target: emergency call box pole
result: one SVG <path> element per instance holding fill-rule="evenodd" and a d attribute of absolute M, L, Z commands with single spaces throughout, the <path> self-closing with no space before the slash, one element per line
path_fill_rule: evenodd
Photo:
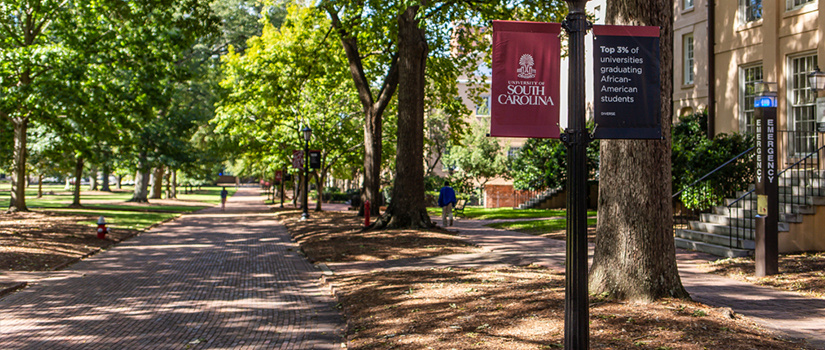
<path fill-rule="evenodd" d="M 768 91 L 756 98 L 755 106 L 756 140 L 756 179 L 757 213 L 755 221 L 755 276 L 762 277 L 778 273 L 778 231 L 779 199 L 778 172 L 777 122 L 776 93 Z"/>

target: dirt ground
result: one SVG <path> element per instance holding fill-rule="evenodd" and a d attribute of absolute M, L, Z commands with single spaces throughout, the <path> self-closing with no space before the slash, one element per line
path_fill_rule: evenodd
<path fill-rule="evenodd" d="M 433 269 L 336 275 L 329 279 L 347 321 L 346 337 L 348 349 L 542 349 L 563 348 L 564 296 L 563 273 L 529 266 L 500 269 Z M 590 311 L 590 341 L 593 349 L 808 349 L 803 345 L 779 338 L 728 309 L 718 309 L 690 301 L 667 299 L 648 305 L 629 304 L 592 297 Z M 296 215 L 284 220 L 288 228 L 312 261 L 364 261 L 451 253 L 456 245 L 439 249 L 437 245 L 456 238 L 440 231 L 424 232 L 417 231 L 360 233 L 360 220 L 351 213 L 326 213 L 312 222 L 301 222 Z"/>
<path fill-rule="evenodd" d="M 389 230 L 370 232 L 361 232 L 363 218 L 358 217 L 355 212 L 313 212 L 310 220 L 300 221 L 300 213 L 284 214 L 282 221 L 288 228 L 293 239 L 300 244 L 304 252 L 311 261 L 330 262 L 343 262 L 389 260 L 416 257 L 423 257 L 450 254 L 480 252 L 479 248 L 463 240 L 456 237 L 454 233 L 438 228 L 424 231 L 412 230 Z"/>
<path fill-rule="evenodd" d="M 755 263 L 752 257 L 724 259 L 713 262 L 705 266 L 708 271 L 735 279 L 752 283 L 800 293 L 806 295 L 825 299 L 825 252 L 812 252 L 810 253 L 784 254 L 779 256 L 779 274 L 765 277 L 755 277 Z"/>
<path fill-rule="evenodd" d="M 340 307 L 347 318 L 347 348 L 352 349 L 543 349 L 563 348 L 564 326 L 564 273 L 529 267 L 512 267 L 505 269 L 454 270 L 450 269 L 376 273 L 336 276 L 332 281 L 336 289 Z M 592 349 L 807 349 L 803 345 L 779 339 L 728 309 L 715 309 L 702 304 L 683 300 L 663 299 L 652 304 L 638 305 L 606 301 L 591 297 L 590 316 L 590 341 Z"/>
<path fill-rule="evenodd" d="M 4 271 L 45 271 L 59 267 L 89 254 L 106 248 L 137 233 L 138 231 L 123 229 L 110 229 L 105 239 L 97 239 L 96 226 L 78 225 L 78 221 L 96 221 L 97 217 L 55 214 L 44 212 L 22 212 L 17 213 L 0 215 L 0 267 Z"/>

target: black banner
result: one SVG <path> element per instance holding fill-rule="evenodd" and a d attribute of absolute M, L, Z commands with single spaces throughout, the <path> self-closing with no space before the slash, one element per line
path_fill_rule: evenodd
<path fill-rule="evenodd" d="M 321 151 L 319 150 L 310 150 L 309 152 L 309 156 L 310 168 L 313 169 L 320 169 L 321 167 Z"/>
<path fill-rule="evenodd" d="M 594 110 L 596 127 L 595 137 L 599 139 L 662 139 L 661 116 L 660 50 L 659 27 L 594 25 L 593 31 L 594 69 Z"/>

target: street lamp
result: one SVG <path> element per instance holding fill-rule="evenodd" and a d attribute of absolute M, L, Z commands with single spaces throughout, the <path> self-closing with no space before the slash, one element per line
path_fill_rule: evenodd
<path fill-rule="evenodd" d="M 309 150 L 308 143 L 311 137 L 312 130 L 309 126 L 305 126 L 302 130 L 305 141 L 305 145 L 304 152 L 305 160 L 303 165 L 304 169 L 303 212 L 300 220 L 305 220 L 309 218 L 308 209 L 308 196 L 309 184 L 308 186 L 309 178 Z"/>
<path fill-rule="evenodd" d="M 811 72 L 808 76 L 808 81 L 811 88 L 815 92 L 825 90 L 825 73 L 820 71 L 818 66 L 815 71 Z"/>

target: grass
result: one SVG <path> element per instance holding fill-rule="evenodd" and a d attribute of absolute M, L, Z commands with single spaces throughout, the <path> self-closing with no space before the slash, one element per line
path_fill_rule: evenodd
<path fill-rule="evenodd" d="M 141 230 L 153 225 L 176 217 L 182 214 L 195 211 L 219 204 L 221 187 L 204 187 L 191 194 L 183 194 L 180 186 L 177 200 L 181 202 L 197 202 L 197 205 L 181 205 L 168 202 L 139 204 L 131 203 L 126 203 L 133 195 L 134 186 L 126 186 L 114 192 L 85 192 L 87 186 L 83 186 L 80 199 L 84 208 L 67 208 L 72 202 L 72 193 L 65 190 L 63 185 L 43 185 L 43 198 L 37 198 L 37 185 L 26 189 L 26 204 L 29 209 L 37 211 L 45 211 L 68 215 L 83 215 L 95 217 L 94 221 L 80 221 L 79 224 L 90 225 L 96 225 L 97 217 L 104 216 L 107 222 L 112 227 L 137 230 Z M 0 208 L 8 208 L 10 196 L 8 183 L 1 183 L 0 188 Z M 233 187 L 227 187 L 230 197 L 237 190 Z"/>
<path fill-rule="evenodd" d="M 466 217 L 472 219 L 486 220 L 505 219 L 518 219 L 541 218 L 566 217 L 566 210 L 562 209 L 516 209 L 508 207 L 498 208 L 485 208 L 478 206 L 467 206 L 464 211 Z M 427 208 L 429 215 L 441 216 L 441 208 L 435 207 Z M 596 211 L 588 211 L 587 216 L 596 216 Z"/>
<path fill-rule="evenodd" d="M 566 229 L 567 221 L 566 219 L 556 219 L 552 220 L 536 220 L 512 222 L 505 222 L 495 223 L 488 225 L 490 227 L 539 235 L 555 232 Z M 587 226 L 595 226 L 597 221 L 596 218 L 587 218 Z"/>
<path fill-rule="evenodd" d="M 108 227 L 115 228 L 135 230 L 142 230 L 158 223 L 180 216 L 180 213 L 168 213 L 150 212 L 128 211 L 90 209 L 86 210 L 82 209 L 49 209 L 44 211 L 69 215 L 87 215 L 94 216 L 94 220 L 77 221 L 78 224 L 94 226 L 97 225 L 97 217 L 104 216 Z"/>

